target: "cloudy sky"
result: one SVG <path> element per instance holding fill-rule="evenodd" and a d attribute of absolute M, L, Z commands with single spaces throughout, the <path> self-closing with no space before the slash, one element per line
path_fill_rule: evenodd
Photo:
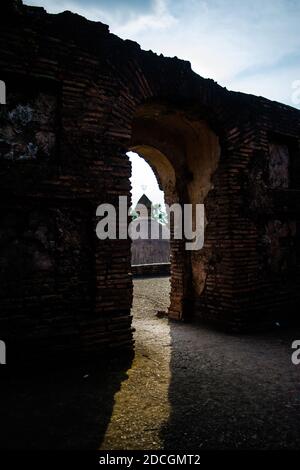
<path fill-rule="evenodd" d="M 109 25 L 112 32 L 123 38 L 128 38 L 138 42 L 144 49 L 162 53 L 167 56 L 176 56 L 190 61 L 194 71 L 205 77 L 212 78 L 229 89 L 260 95 L 300 108 L 300 75 L 300 0 L 79 0 L 23 0 L 27 4 L 43 6 L 50 12 L 55 13 L 69 9 L 95 21 L 101 21 Z"/>
<path fill-rule="evenodd" d="M 300 0 L 80 0 L 24 0 L 27 4 L 43 6 L 50 12 L 69 10 L 76 12 L 92 20 L 101 21 L 109 25 L 112 32 L 123 38 L 128 38 L 136 41 L 145 49 L 189 60 L 194 71 L 205 77 L 211 78 L 230 89 L 261 95 L 299 107 L 300 105 L 292 101 L 293 90 L 292 83 L 300 79 Z"/>

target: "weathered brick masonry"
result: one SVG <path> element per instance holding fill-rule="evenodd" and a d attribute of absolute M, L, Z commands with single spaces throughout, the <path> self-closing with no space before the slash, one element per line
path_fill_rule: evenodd
<path fill-rule="evenodd" d="M 60 349 L 96 351 L 118 348 L 132 348 L 131 316 L 132 289 L 129 240 L 99 241 L 95 234 L 97 206 L 103 202 L 117 202 L 119 195 L 130 195 L 130 164 L 125 152 L 135 149 L 153 166 L 168 202 L 204 202 L 207 220 L 204 249 L 198 252 L 185 252 L 183 242 L 173 240 L 171 248 L 171 298 L 169 316 L 177 320 L 194 315 L 229 328 L 248 328 L 298 314 L 300 293 L 299 272 L 299 256 L 300 112 L 290 107 L 253 96 L 228 91 L 211 80 L 201 78 L 192 71 L 189 63 L 143 51 L 136 43 L 122 40 L 110 33 L 106 25 L 91 22 L 70 12 L 54 15 L 47 14 L 42 8 L 26 7 L 19 1 L 1 1 L 0 60 L 0 79 L 7 83 L 7 105 L 1 105 L 0 150 L 1 200 L 0 253 L 0 338 L 16 349 L 30 345 L 34 351 Z"/>

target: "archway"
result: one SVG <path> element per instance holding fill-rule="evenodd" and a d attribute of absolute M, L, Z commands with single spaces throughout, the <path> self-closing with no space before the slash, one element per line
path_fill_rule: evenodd
<path fill-rule="evenodd" d="M 170 237 L 166 207 L 165 195 L 160 183 L 158 181 L 155 169 L 154 170 L 144 157 L 134 152 L 128 152 L 127 156 L 129 157 L 131 165 L 131 215 L 132 219 L 131 224 L 132 231 L 137 234 L 132 239 L 131 251 L 133 274 L 149 274 L 153 273 L 162 274 L 168 274 L 170 258 Z"/>
<path fill-rule="evenodd" d="M 170 206 L 176 203 L 183 204 L 203 204 L 212 186 L 212 178 L 217 167 L 220 155 L 219 139 L 204 120 L 188 114 L 185 110 L 178 110 L 164 104 L 149 102 L 138 108 L 133 119 L 131 141 L 129 149 L 139 154 L 148 162 L 155 173 L 161 189 L 164 191 L 166 203 Z M 173 233 L 174 229 L 172 220 L 170 220 L 171 242 L 171 282 L 170 305 L 168 312 L 169 317 L 175 319 L 187 319 L 193 315 L 195 296 L 200 296 L 204 288 L 207 271 L 201 251 L 189 252 L 185 250 L 185 240 L 173 239 Z M 195 211 L 193 217 L 193 226 L 195 223 Z"/>
<path fill-rule="evenodd" d="M 7 107 L 3 117 L 1 160 L 2 182 L 2 214 L 9 214 L 6 233 L 18 242 L 19 234 L 31 232 L 36 217 L 43 221 L 43 228 L 33 232 L 35 248 L 40 240 L 47 251 L 47 263 L 32 256 L 29 269 L 19 282 L 5 274 L 6 268 L 15 265 L 18 274 L 19 260 L 4 250 L 6 259 L 2 273 L 1 331 L 6 340 L 12 342 L 16 351 L 22 351 L 24 341 L 38 350 L 46 337 L 54 351 L 60 351 L 61 320 L 65 326 L 65 349 L 96 351 L 133 348 L 130 312 L 131 307 L 130 242 L 126 240 L 97 241 L 95 233 L 95 211 L 100 204 L 118 204 L 118 196 L 129 196 L 129 163 L 124 156 L 130 147 L 154 148 L 166 157 L 174 169 L 179 202 L 205 202 L 207 222 L 204 248 L 199 252 L 186 253 L 179 242 L 173 251 L 178 261 L 172 277 L 174 305 L 169 317 L 184 318 L 192 311 L 200 312 L 203 319 L 223 327 L 238 329 L 255 326 L 268 318 L 268 324 L 284 312 L 296 313 L 299 302 L 299 277 L 294 276 L 288 260 L 294 253 L 294 241 L 280 245 L 277 240 L 270 240 L 286 263 L 286 273 L 270 273 L 269 251 L 266 245 L 266 225 L 286 218 L 292 225 L 297 218 L 293 194 L 294 186 L 273 189 L 269 179 L 270 147 L 274 140 L 287 143 L 292 161 L 297 155 L 297 140 L 299 136 L 299 112 L 267 100 L 228 91 L 212 80 L 199 77 L 188 62 L 141 50 L 138 44 L 123 40 L 110 33 L 107 26 L 67 12 L 50 16 L 45 11 L 7 0 L 1 19 L 4 47 L 8 48 L 7 37 L 21 44 L 28 39 L 28 31 L 33 31 L 32 48 L 11 48 L 11 55 L 4 54 L 3 78 L 7 84 Z M 293 278 L 289 283 L 282 282 L 282 274 Z M 284 205 L 277 204 L 282 190 L 284 194 Z M 29 334 L 33 326 L 36 342 Z"/>

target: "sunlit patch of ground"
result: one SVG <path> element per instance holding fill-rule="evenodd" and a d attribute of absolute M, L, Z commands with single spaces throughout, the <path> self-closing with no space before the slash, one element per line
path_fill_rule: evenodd
<path fill-rule="evenodd" d="M 128 371 L 128 379 L 122 383 L 120 391 L 116 393 L 113 412 L 101 449 L 159 449 L 163 447 L 160 430 L 168 422 L 170 411 L 168 396 L 170 381 L 170 364 L 171 350 L 170 327 L 167 318 L 157 318 L 156 314 L 157 310 L 166 310 L 169 302 L 169 278 L 154 278 L 152 279 L 136 279 L 134 284 L 133 325 L 136 329 L 135 338 L 135 347 L 136 353 L 132 366 Z"/>

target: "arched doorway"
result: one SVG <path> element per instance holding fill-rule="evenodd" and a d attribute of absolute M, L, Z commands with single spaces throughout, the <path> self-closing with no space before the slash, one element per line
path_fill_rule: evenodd
<path fill-rule="evenodd" d="M 170 254 L 170 233 L 168 225 L 168 216 L 166 210 L 166 204 L 164 192 L 161 188 L 161 184 L 158 181 L 155 172 L 146 160 L 140 155 L 134 152 L 128 152 L 132 170 L 130 179 L 131 183 L 131 213 L 132 219 L 131 226 L 136 236 L 132 237 L 132 244 L 131 249 L 133 273 L 141 274 L 154 273 L 168 274 L 169 270 Z"/>
<path fill-rule="evenodd" d="M 191 204 L 194 208 L 196 204 L 204 204 L 205 199 L 213 185 L 212 178 L 217 167 L 220 155 L 220 147 L 218 138 L 208 125 L 205 120 L 190 116 L 186 111 L 168 107 L 164 104 L 150 102 L 138 107 L 132 121 L 132 133 L 129 149 L 139 154 L 150 164 L 165 195 L 165 201 L 170 207 L 174 204 Z M 195 296 L 200 296 L 205 286 L 206 268 L 201 251 L 186 251 L 185 239 L 179 240 L 173 238 L 174 227 L 172 218 L 170 222 L 171 240 L 171 281 L 170 304 L 168 312 L 168 316 L 173 319 L 188 319 L 193 315 Z M 195 210 L 193 216 L 193 225 L 195 225 Z M 210 222 L 206 220 L 206 225 Z"/>

